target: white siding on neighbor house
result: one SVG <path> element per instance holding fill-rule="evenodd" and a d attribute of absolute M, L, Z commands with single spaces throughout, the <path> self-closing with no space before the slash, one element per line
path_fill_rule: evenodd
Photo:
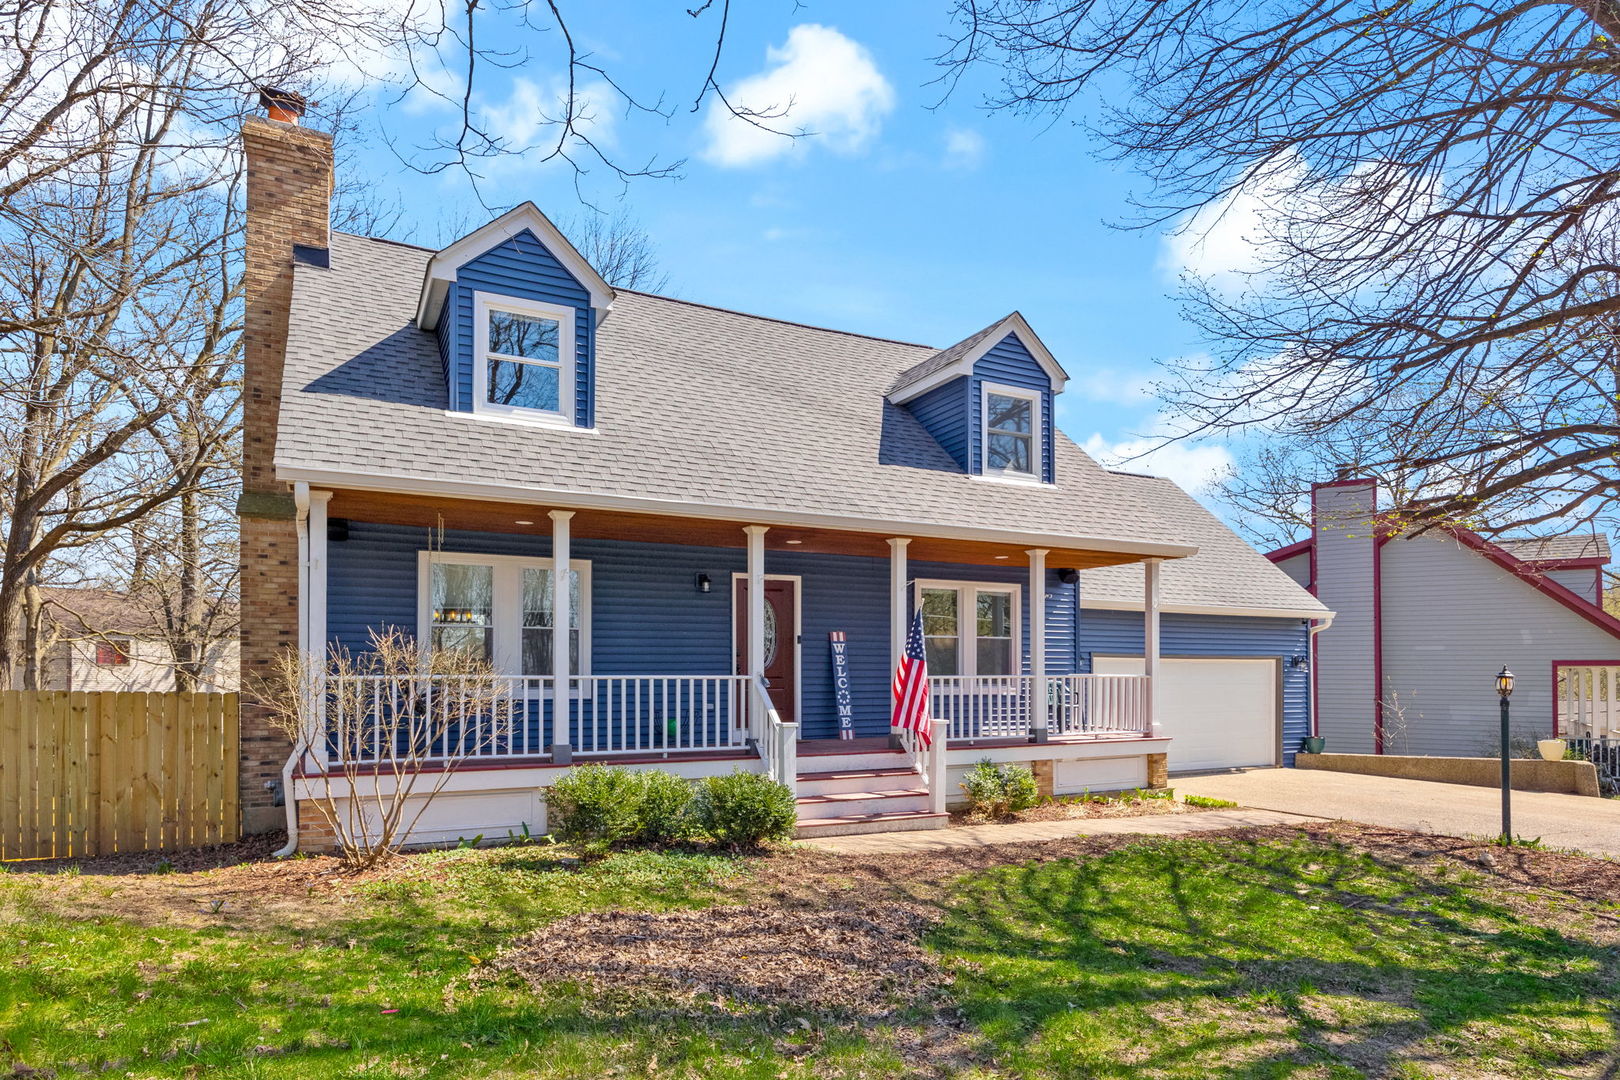
<path fill-rule="evenodd" d="M 1391 541 L 1383 547 L 1381 573 L 1386 753 L 1475 756 L 1491 752 L 1498 742 L 1499 711 L 1493 678 L 1504 663 L 1518 676 L 1511 704 L 1515 735 L 1546 736 L 1553 728 L 1552 661 L 1620 659 L 1620 640 L 1450 536 L 1430 534 Z M 1391 706 L 1398 702 L 1404 718 Z"/>
<path fill-rule="evenodd" d="M 1319 734 L 1325 736 L 1330 752 L 1374 753 L 1374 722 L 1377 698 L 1374 671 L 1374 581 L 1376 488 L 1370 481 L 1362 486 L 1324 486 L 1312 492 L 1316 519 L 1317 598 L 1337 615 L 1330 628 L 1316 635 L 1315 677 Z"/>
<path fill-rule="evenodd" d="M 127 691 L 166 692 L 176 689 L 172 656 L 166 642 L 147 639 L 121 639 L 128 641 L 129 662 L 124 664 L 100 664 L 96 662 L 97 642 L 89 640 L 70 641 L 61 646 L 71 661 L 71 671 L 65 685 L 61 685 L 61 664 L 53 664 L 50 688 L 89 692 Z M 208 692 L 232 692 L 239 688 L 239 646 L 234 640 L 213 645 L 202 673 L 198 690 Z"/>
<path fill-rule="evenodd" d="M 1594 604 L 1600 603 L 1598 581 L 1601 571 L 1591 567 L 1547 571 L 1545 577 L 1561 585 Z"/>
<path fill-rule="evenodd" d="M 1310 555 L 1308 551 L 1274 563 L 1274 564 L 1304 589 L 1310 587 Z"/>

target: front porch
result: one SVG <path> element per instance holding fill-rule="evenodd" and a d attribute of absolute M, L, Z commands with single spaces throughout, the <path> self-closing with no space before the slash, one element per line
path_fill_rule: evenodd
<path fill-rule="evenodd" d="M 933 824 L 957 796 L 956 778 L 978 758 L 1046 763 L 1045 785 L 1060 794 L 1062 770 L 1077 790 L 1138 786 L 1149 781 L 1149 756 L 1165 752 L 1155 725 L 1152 686 L 1158 662 L 1158 559 L 1135 552 L 1023 547 L 1007 542 L 862 533 L 577 511 L 415 500 L 364 493 L 301 491 L 301 645 L 308 654 L 331 642 L 359 651 L 372 628 L 407 625 L 436 646 L 474 648 L 504 670 L 470 720 L 422 725 L 457 697 L 456 674 L 388 681 L 369 677 L 332 678 L 323 689 L 325 734 L 286 774 L 294 802 L 316 782 L 399 770 L 402 732 L 414 732 L 410 768 L 454 771 L 450 802 L 463 792 L 489 811 L 510 794 L 501 813 L 454 812 L 441 829 L 498 835 L 503 814 L 533 832 L 543 829 L 543 805 L 529 807 L 521 791 L 539 791 L 571 764 L 596 760 L 699 776 L 745 769 L 767 773 L 796 791 L 807 821 L 853 803 L 881 818 L 878 799 L 904 797 L 905 812 Z M 1147 675 L 1102 675 L 1081 671 L 1072 633 L 1078 601 L 1075 566 L 1142 562 Z M 931 670 L 932 747 L 889 730 L 889 682 L 916 609 L 924 610 Z M 644 674 L 651 659 L 664 673 Z"/>

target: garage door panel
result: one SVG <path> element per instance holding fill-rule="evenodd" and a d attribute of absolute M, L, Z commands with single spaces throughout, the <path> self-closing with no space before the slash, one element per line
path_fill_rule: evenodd
<path fill-rule="evenodd" d="M 1157 694 L 1161 727 L 1170 738 L 1169 769 L 1176 771 L 1275 765 L 1279 721 L 1276 696 L 1277 662 L 1272 659 L 1220 659 L 1162 658 Z M 1144 663 L 1141 657 L 1096 656 L 1092 668 L 1098 674 L 1143 674 Z"/>

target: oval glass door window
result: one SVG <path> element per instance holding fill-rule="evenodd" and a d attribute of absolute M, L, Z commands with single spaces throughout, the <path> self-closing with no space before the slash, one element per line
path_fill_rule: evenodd
<path fill-rule="evenodd" d="M 778 646 L 778 618 L 775 603 L 768 597 L 764 607 L 763 633 L 764 641 L 764 667 L 769 668 L 776 658 Z"/>

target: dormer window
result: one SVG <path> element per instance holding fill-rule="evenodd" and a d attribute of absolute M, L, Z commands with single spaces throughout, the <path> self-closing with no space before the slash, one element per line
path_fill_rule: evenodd
<path fill-rule="evenodd" d="M 1041 393 L 1035 391 L 986 383 L 983 388 L 983 473 L 1019 478 L 1039 478 L 1042 457 Z"/>
<path fill-rule="evenodd" d="M 573 426 L 574 406 L 574 309 L 560 306 L 481 293 L 476 296 L 474 326 L 474 407 L 477 411 L 503 414 L 549 423 Z"/>

